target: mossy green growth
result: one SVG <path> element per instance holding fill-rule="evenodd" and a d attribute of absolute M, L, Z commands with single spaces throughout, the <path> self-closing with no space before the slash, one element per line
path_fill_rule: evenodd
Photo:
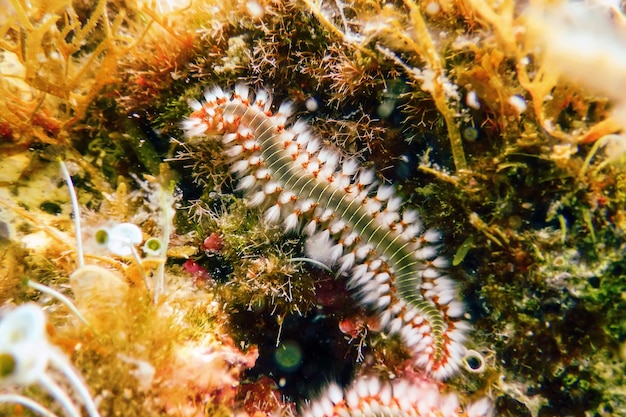
<path fill-rule="evenodd" d="M 243 199 L 232 196 L 227 207 L 214 218 L 202 226 L 208 231 L 218 231 L 223 238 L 224 245 L 221 254 L 226 262 L 232 264 L 233 272 L 228 278 L 228 282 L 220 290 L 221 295 L 236 306 L 252 306 L 258 309 L 269 308 L 279 315 L 294 313 L 302 314 L 309 310 L 314 302 L 313 280 L 300 263 L 292 262 L 291 259 L 303 256 L 301 240 L 296 236 L 285 235 L 280 227 L 267 225 L 263 220 L 259 209 L 248 207 Z"/>
<path fill-rule="evenodd" d="M 620 259 L 610 263 L 602 273 L 597 276 L 591 276 L 582 297 L 589 307 L 597 311 L 603 318 L 601 324 L 603 331 L 617 342 L 621 343 L 626 342 L 626 260 Z"/>

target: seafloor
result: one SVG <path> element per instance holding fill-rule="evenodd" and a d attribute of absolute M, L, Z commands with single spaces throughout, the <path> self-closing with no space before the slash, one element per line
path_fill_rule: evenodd
<path fill-rule="evenodd" d="M 626 99 L 626 21 L 619 1 L 562 2 L 497 0 L 348 1 L 338 0 L 96 0 L 0 0 L 0 416 L 423 416 L 626 416 L 626 164 Z M 293 159 L 268 152 L 261 127 L 283 142 Z M 417 277 L 395 274 L 403 264 L 420 272 Z M 398 253 L 419 259 L 411 264 Z"/>

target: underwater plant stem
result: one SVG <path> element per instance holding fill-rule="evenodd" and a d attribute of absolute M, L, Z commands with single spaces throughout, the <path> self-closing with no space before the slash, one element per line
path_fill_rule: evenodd
<path fill-rule="evenodd" d="M 150 290 L 150 284 L 142 264 L 142 261 L 137 251 L 134 246 L 130 243 L 129 242 L 129 246 L 132 254 L 138 266 L 141 275 L 144 281 L 145 286 L 148 291 Z"/>
<path fill-rule="evenodd" d="M 442 81 L 444 78 L 443 63 L 441 58 L 437 52 L 435 45 L 417 4 L 411 0 L 403 0 L 409 10 L 409 14 L 415 35 L 413 37 L 416 41 L 410 43 L 417 54 L 425 60 L 430 68 L 434 73 L 432 91 L 429 90 L 437 108 L 443 117 L 446 124 L 453 157 L 455 165 L 457 171 L 467 169 L 467 164 L 463 148 L 462 139 L 455 117 L 455 112 L 448 106 Z M 400 27 L 397 32 L 401 33 Z"/>
<path fill-rule="evenodd" d="M 24 29 L 28 30 L 32 30 L 33 26 L 21 2 L 17 0 L 10 0 L 11 4 L 13 5 L 13 9 L 17 16 L 20 23 Z"/>
<path fill-rule="evenodd" d="M 90 323 L 86 319 L 79 311 L 69 298 L 57 291 L 49 287 L 39 283 L 29 280 L 27 283 L 28 286 L 32 288 L 47 294 L 51 296 L 61 302 L 65 305 L 87 326 L 91 327 Z"/>
<path fill-rule="evenodd" d="M 22 395 L 16 394 L 0 394 L 0 403 L 16 403 L 28 408 L 44 417 L 56 417 L 58 416 L 51 411 L 35 401 L 29 398 Z"/>
<path fill-rule="evenodd" d="M 594 143 L 594 144 L 588 153 L 585 159 L 583 164 L 580 169 L 578 175 L 578 180 L 583 180 L 584 177 L 591 164 L 591 161 L 601 147 L 605 146 L 610 140 L 615 139 L 619 139 L 618 135 L 605 135 Z M 607 159 L 600 164 L 597 170 L 598 172 L 602 168 L 607 165 Z"/>
<path fill-rule="evenodd" d="M 171 204 L 169 204 L 167 187 L 161 187 L 160 193 L 162 210 L 162 229 L 163 233 L 159 257 L 160 256 L 164 261 L 158 266 L 154 281 L 154 287 L 153 291 L 154 303 L 156 304 L 160 295 L 164 292 L 165 261 L 167 257 L 167 250 L 171 235 L 171 223 L 174 215 Z"/>
<path fill-rule="evenodd" d="M 75 191 L 71 177 L 64 162 L 62 160 L 58 160 L 69 191 L 74 217 L 75 233 L 76 240 L 77 254 L 78 263 L 79 267 L 83 267 L 85 264 L 82 243 L 81 232 L 80 213 L 77 196 Z"/>
<path fill-rule="evenodd" d="M 59 403 L 69 417 L 82 417 L 81 414 L 76 405 L 60 386 L 51 378 L 47 374 L 43 373 L 38 380 L 39 384 Z"/>
<path fill-rule="evenodd" d="M 100 415 L 94 401 L 85 384 L 64 355 L 61 352 L 53 351 L 50 354 L 50 363 L 57 369 L 62 372 L 78 395 L 82 401 L 89 416 L 92 417 L 100 417 Z"/>
<path fill-rule="evenodd" d="M 331 22 L 326 17 L 322 12 L 321 5 L 321 0 L 313 1 L 315 0 L 304 0 L 304 2 L 309 8 L 311 12 L 324 27 L 331 32 L 338 38 L 343 41 L 345 37 L 344 33 L 340 30 Z"/>
<path fill-rule="evenodd" d="M 363 46 L 360 42 L 356 42 L 339 29 L 336 25 L 327 18 L 322 10 L 321 0 L 304 0 L 304 3 L 309 7 L 310 11 L 317 20 L 330 32 L 342 42 L 347 45 L 354 48 L 365 55 L 372 58 L 376 58 L 374 53 Z M 340 10 L 340 14 L 342 14 L 342 20 L 345 26 L 345 17 L 342 10 Z"/>

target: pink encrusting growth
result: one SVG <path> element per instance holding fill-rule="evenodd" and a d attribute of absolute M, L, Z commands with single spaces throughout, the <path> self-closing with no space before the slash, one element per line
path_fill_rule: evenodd
<path fill-rule="evenodd" d="M 372 416 L 399 417 L 436 417 L 487 417 L 492 415 L 493 408 L 492 403 L 488 398 L 484 397 L 466 406 L 462 405 L 457 395 L 453 393 L 441 393 L 439 386 L 431 380 L 410 379 L 398 379 L 391 381 L 383 381 L 375 377 L 362 377 L 354 381 L 345 391 L 335 384 L 329 385 L 316 400 L 310 402 L 302 412 L 302 417 L 348 417 L 353 416 L 368 417 Z"/>
<path fill-rule="evenodd" d="M 310 130 L 307 124 L 300 120 L 287 124 L 292 112 L 292 105 L 283 103 L 272 113 L 270 93 L 262 89 L 252 95 L 246 86 L 237 85 L 231 95 L 216 87 L 206 90 L 203 102 L 191 101 L 192 113 L 181 125 L 188 137 L 220 135 L 231 164 L 231 171 L 239 177 L 238 187 L 247 193 L 250 204 L 264 208 L 264 219 L 270 223 L 282 223 L 286 230 L 302 230 L 308 237 L 306 248 L 309 256 L 330 266 L 336 265 L 340 272 L 349 274 L 348 285 L 360 303 L 378 312 L 382 326 L 389 333 L 399 334 L 414 359 L 416 365 L 437 379 L 447 378 L 458 370 L 465 352 L 464 341 L 469 327 L 461 318 L 464 312 L 463 304 L 458 300 L 455 283 L 444 273 L 449 261 L 437 255 L 441 237 L 439 232 L 424 228 L 416 211 L 402 208 L 402 201 L 391 186 L 379 184 L 374 171 L 361 167 L 357 160 L 323 144 Z"/>

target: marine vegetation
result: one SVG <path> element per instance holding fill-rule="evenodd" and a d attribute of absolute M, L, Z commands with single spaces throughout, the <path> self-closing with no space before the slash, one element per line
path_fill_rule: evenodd
<path fill-rule="evenodd" d="M 0 415 L 85 416 L 534 416 L 602 416 L 626 414 L 624 363 L 626 352 L 625 251 L 626 211 L 624 66 L 626 22 L 622 5 L 608 2 L 449 0 L 352 1 L 330 0 L 161 0 L 35 1 L 7 0 L 0 7 Z"/>

